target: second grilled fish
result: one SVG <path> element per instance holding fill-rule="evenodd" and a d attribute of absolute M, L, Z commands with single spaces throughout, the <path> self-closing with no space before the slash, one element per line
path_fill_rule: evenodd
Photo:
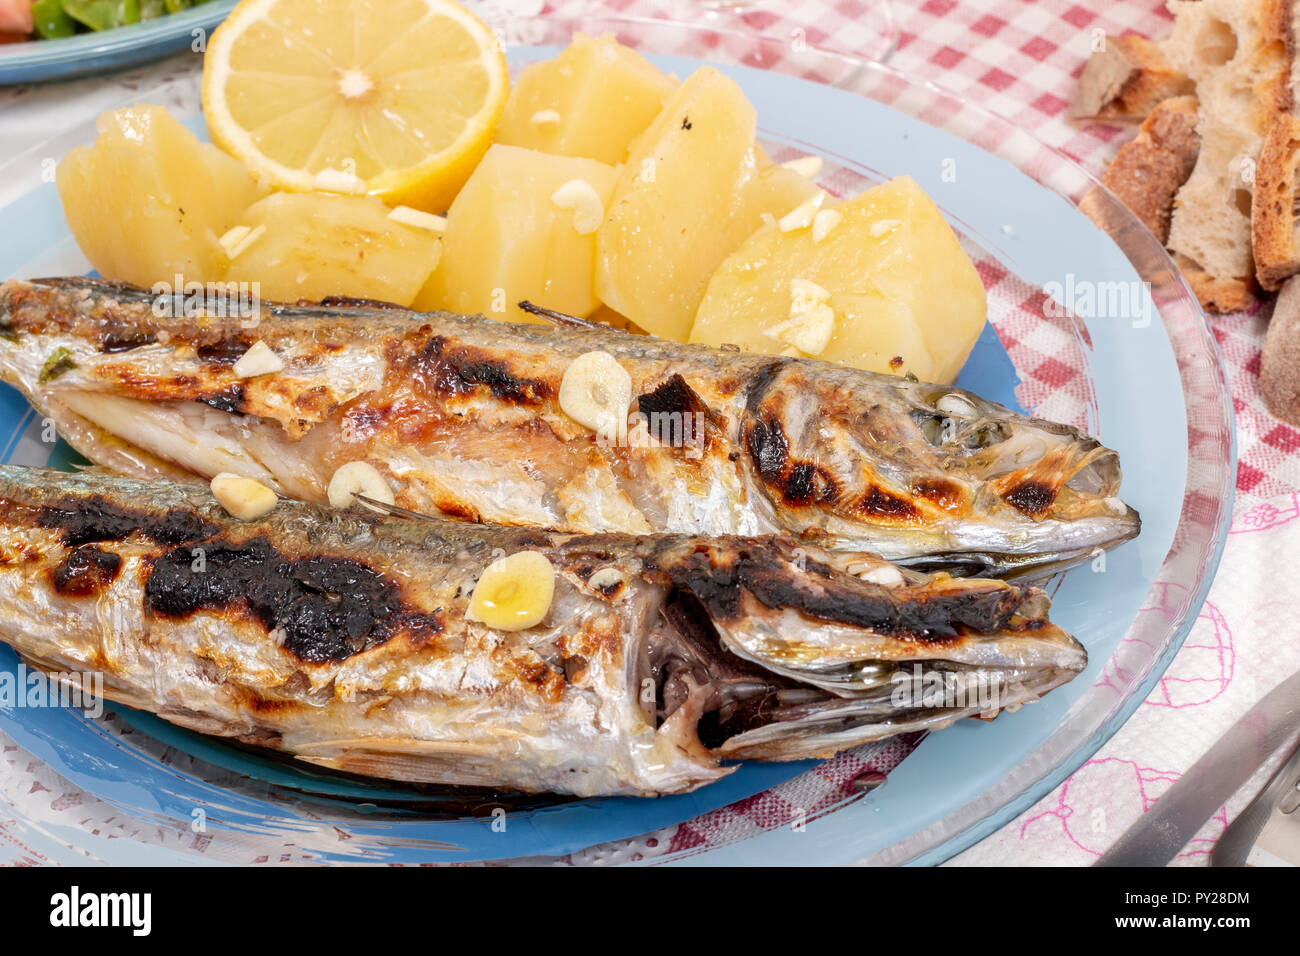
<path fill-rule="evenodd" d="M 814 361 L 739 354 L 603 329 L 551 328 L 365 306 L 262 307 L 252 321 L 198 309 L 178 319 L 155 315 L 155 295 L 129 286 L 75 278 L 6 283 L 0 290 L 0 376 L 20 388 L 82 454 L 121 473 L 143 477 L 240 473 L 299 499 L 322 503 L 331 474 L 346 461 L 367 460 L 386 474 L 402 507 L 464 519 L 583 532 L 734 534 L 788 533 L 835 548 L 866 550 L 921 566 L 959 567 L 1006 576 L 1061 567 L 1138 534 L 1138 515 L 1117 498 L 1121 475 L 1117 454 L 1075 429 L 1026 417 L 952 387 L 911 382 Z M 565 371 L 580 354 L 599 350 L 613 356 L 631 378 L 635 423 L 623 441 L 607 442 L 563 412 L 557 397 Z M 240 379 L 234 364 L 256 342 L 265 343 L 285 364 L 279 372 Z"/>
<path fill-rule="evenodd" d="M 0 466 L 0 637 L 41 668 L 60 673 L 100 672 L 107 696 L 192 729 L 278 749 L 325 767 L 402 780 L 574 793 L 647 795 L 689 790 L 730 772 L 722 758 L 785 760 L 828 755 L 859 743 L 1028 701 L 1075 676 L 1087 662 L 1082 646 L 1046 619 L 1047 596 L 1001 582 L 901 572 L 876 557 L 798 548 L 789 539 L 620 535 L 570 536 L 433 519 L 388 519 L 285 501 L 260 522 L 230 519 L 202 486 Z M 498 553 L 542 552 L 555 571 L 554 597 L 540 623 L 523 631 L 496 631 L 466 614 L 479 575 Z"/>

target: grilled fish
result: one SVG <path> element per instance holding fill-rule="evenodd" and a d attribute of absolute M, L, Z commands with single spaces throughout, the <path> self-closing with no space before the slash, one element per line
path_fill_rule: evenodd
<path fill-rule="evenodd" d="M 7 282 L 0 290 L 0 377 L 18 387 L 81 454 L 124 475 L 182 477 L 230 472 L 257 479 L 287 496 L 323 503 L 332 472 L 347 461 L 367 460 L 387 476 L 402 507 L 469 520 L 588 533 L 789 534 L 836 549 L 870 551 L 920 567 L 944 567 L 1007 576 L 1062 567 L 1137 535 L 1139 515 L 1117 498 L 1121 475 L 1117 454 L 1074 428 L 1025 417 L 962 390 L 863 372 L 816 361 L 741 354 L 601 328 L 552 328 L 354 303 L 256 307 L 249 316 L 219 316 L 204 298 L 159 310 L 160 297 L 131 286 L 79 278 Z M 578 355 L 606 351 L 629 373 L 634 401 L 626 434 L 600 436 L 563 413 L 557 396 L 566 370 Z M 269 347 L 283 369 L 243 378 L 237 362 L 258 341 Z"/>
<path fill-rule="evenodd" d="M 287 500 L 258 522 L 235 521 L 200 485 L 0 465 L 0 638 L 49 673 L 102 673 L 105 696 L 195 730 L 279 750 L 326 768 L 401 780 L 567 793 L 649 795 L 690 790 L 731 772 L 734 759 L 786 760 L 825 756 L 870 740 L 1017 705 L 1069 680 L 1086 665 L 1084 648 L 1046 618 L 1049 602 L 1042 592 L 1009 583 L 902 570 L 872 555 L 825 551 L 780 537 L 578 535 L 338 510 Z M 540 551 L 556 571 L 553 597 L 541 622 L 525 630 L 493 630 L 466 613 L 478 577 L 495 556 Z"/>

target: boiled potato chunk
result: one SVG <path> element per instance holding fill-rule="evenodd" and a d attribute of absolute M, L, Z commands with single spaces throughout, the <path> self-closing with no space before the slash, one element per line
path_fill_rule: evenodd
<path fill-rule="evenodd" d="M 550 155 L 516 146 L 494 145 L 455 200 L 448 213 L 442 262 L 417 300 L 418 309 L 441 309 L 520 322 L 542 321 L 517 308 L 520 300 L 572 315 L 588 316 L 600 305 L 594 292 L 595 232 L 604 215 L 618 174 L 615 168 L 591 159 Z"/>
<path fill-rule="evenodd" d="M 275 193 L 249 207 L 239 222 L 249 232 L 231 242 L 234 254 L 225 278 L 229 281 L 260 283 L 258 294 L 266 300 L 292 302 L 301 299 L 316 301 L 332 296 L 372 299 L 409 306 L 437 263 L 442 243 L 436 231 L 404 224 L 389 218 L 389 210 L 379 199 L 318 194 Z"/>
<path fill-rule="evenodd" d="M 91 146 L 71 149 L 56 169 L 56 181 L 68 225 L 83 252 L 101 276 L 149 287 L 162 280 L 172 284 L 179 273 L 185 282 L 219 280 L 227 265 L 226 254 L 218 239 L 250 205 L 265 194 L 240 163 L 211 144 L 204 144 L 162 107 L 145 105 L 104 113 L 97 122 L 99 136 Z"/>
<path fill-rule="evenodd" d="M 759 226 L 763 212 L 784 216 L 801 196 L 816 192 L 816 187 L 792 171 L 775 166 L 761 156 L 755 144 L 755 112 L 736 83 L 714 69 L 705 66 L 688 78 L 667 102 L 660 115 L 634 144 L 613 195 L 608 216 L 597 237 L 596 289 L 600 300 L 654 335 L 684 342 L 707 284 L 717 266 Z"/>
<path fill-rule="evenodd" d="M 935 204 L 910 177 L 899 177 L 845 202 L 825 205 L 841 218 L 817 243 L 811 227 L 782 232 L 776 224 L 765 225 L 721 265 L 710 281 L 691 333 L 691 341 L 717 346 L 731 342 L 748 351 L 808 355 L 880 373 L 913 374 L 925 381 L 948 383 L 955 379 L 981 332 L 986 316 L 985 291 L 977 273 Z M 812 310 L 800 307 L 798 296 L 804 288 L 821 290 L 833 316 L 833 329 L 824 347 L 809 353 L 798 348 L 816 339 L 807 332 Z"/>
<path fill-rule="evenodd" d="M 571 44 L 557 58 L 526 67 L 514 84 L 496 134 L 496 142 L 555 154 L 584 157 L 615 165 L 625 161 L 631 141 L 652 122 L 677 84 L 634 51 L 618 43 L 611 33 L 597 37 L 576 34 Z"/>

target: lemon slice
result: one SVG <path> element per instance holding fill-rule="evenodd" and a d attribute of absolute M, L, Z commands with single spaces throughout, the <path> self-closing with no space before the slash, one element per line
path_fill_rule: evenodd
<path fill-rule="evenodd" d="M 275 188 L 296 191 L 324 191 L 378 196 L 390 205 L 403 205 L 442 213 L 485 153 L 508 94 L 508 71 L 499 41 L 477 17 L 451 0 L 242 0 L 210 38 L 204 62 L 202 101 L 212 139 Z"/>

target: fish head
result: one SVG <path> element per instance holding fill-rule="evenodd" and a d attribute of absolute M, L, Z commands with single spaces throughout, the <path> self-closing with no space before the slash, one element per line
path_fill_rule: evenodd
<path fill-rule="evenodd" d="M 739 437 L 754 463 L 758 488 L 783 525 L 841 548 L 871 550 L 911 564 L 1013 576 L 1023 570 L 1040 575 L 1136 536 L 1141 520 L 1118 496 L 1122 474 L 1117 453 L 1075 428 L 1024 416 L 958 388 L 901 380 L 886 384 L 868 381 L 831 365 L 776 360 L 761 367 L 750 384 Z"/>

